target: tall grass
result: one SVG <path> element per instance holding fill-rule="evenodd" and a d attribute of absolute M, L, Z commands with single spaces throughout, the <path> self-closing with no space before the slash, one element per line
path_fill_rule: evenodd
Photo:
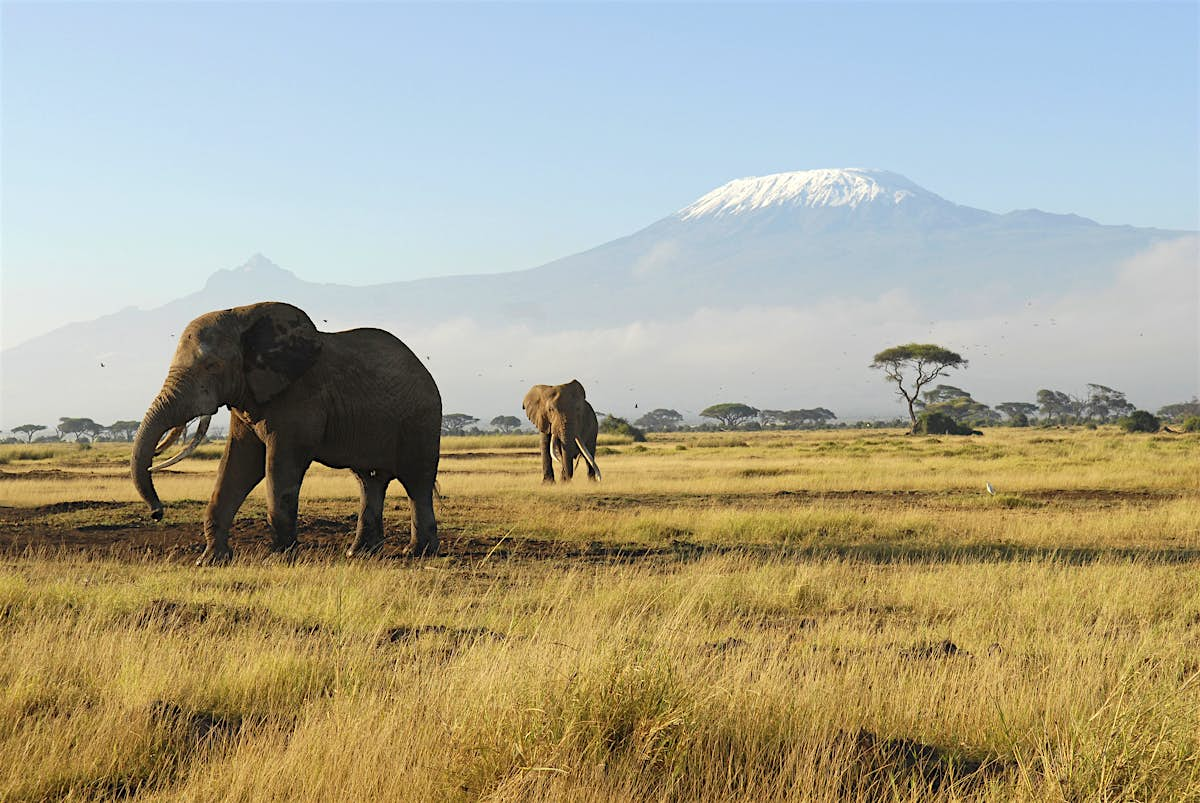
<path fill-rule="evenodd" d="M 218 570 L 50 553 L 0 557 L 0 800 L 381 800 L 1200 801 L 1200 491 L 1195 482 L 1196 438 L 1125 437 L 1104 431 L 1001 432 L 978 439 L 914 439 L 891 433 L 784 433 L 654 436 L 641 452 L 617 442 L 601 460 L 605 482 L 542 486 L 535 442 L 446 443 L 439 514 L 450 556 L 422 562 L 351 562 L 303 556 L 291 566 L 243 560 Z M 143 517 L 126 475 L 129 448 L 99 443 L 93 451 L 9 463 L 0 490 L 6 527 L 28 527 L 31 536 Z M 157 480 L 171 519 L 198 522 L 216 470 L 212 460 L 186 462 Z M 301 513 L 342 516 L 357 509 L 355 483 L 346 473 L 315 467 L 304 484 Z M 576 559 L 530 560 L 521 544 L 576 544 Z M 454 552 L 463 537 L 503 544 L 503 551 Z M 394 490 L 386 515 L 393 526 L 406 517 L 405 502 Z M 247 502 L 247 516 L 262 516 L 261 488 Z M 55 502 L 101 500 L 103 506 L 57 506 Z"/>
<path fill-rule="evenodd" d="M 893 800 L 1098 799 L 1179 800 L 1200 795 L 1200 687 L 1195 649 L 1200 607 L 1192 568 L 1128 561 L 1068 567 L 1052 561 L 892 566 L 721 557 L 680 564 L 584 565 L 493 562 L 480 567 L 307 564 L 198 573 L 184 568 L 71 561 L 8 564 L 0 590 L 5 635 L 0 651 L 0 792 L 3 799 L 98 798 L 137 793 L 151 799 L 434 799 Z"/>

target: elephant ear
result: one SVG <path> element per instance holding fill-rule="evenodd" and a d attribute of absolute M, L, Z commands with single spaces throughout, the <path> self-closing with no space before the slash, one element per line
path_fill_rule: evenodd
<path fill-rule="evenodd" d="M 549 432 L 550 421 L 547 409 L 547 393 L 552 389 L 548 385 L 534 385 L 525 396 L 522 406 L 530 422 L 541 432 Z"/>
<path fill-rule="evenodd" d="M 307 315 L 297 308 L 284 304 L 270 304 L 255 316 L 242 335 L 242 348 L 246 383 L 257 402 L 264 403 L 277 395 L 312 366 L 321 350 L 320 335 Z"/>

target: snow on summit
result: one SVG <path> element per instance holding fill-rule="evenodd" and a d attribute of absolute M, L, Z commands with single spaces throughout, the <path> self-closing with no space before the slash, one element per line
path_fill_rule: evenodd
<path fill-rule="evenodd" d="M 737 179 L 714 190 L 678 212 L 675 216 L 684 221 L 709 216 L 735 215 L 771 207 L 856 207 L 865 203 L 882 203 L 894 206 L 913 198 L 942 199 L 898 174 L 880 170 L 847 168 L 843 169 L 816 169 Z"/>

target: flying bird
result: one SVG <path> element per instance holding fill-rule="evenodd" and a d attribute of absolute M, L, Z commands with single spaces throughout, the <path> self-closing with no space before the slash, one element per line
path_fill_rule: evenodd
<path fill-rule="evenodd" d="M 990 482 L 986 482 L 985 487 L 988 493 L 993 496 L 995 495 L 994 489 Z"/>

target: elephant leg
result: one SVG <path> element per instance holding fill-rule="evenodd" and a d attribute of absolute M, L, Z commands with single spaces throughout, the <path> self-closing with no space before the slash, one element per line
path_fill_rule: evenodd
<path fill-rule="evenodd" d="M 541 445 L 543 476 L 543 483 L 554 483 L 554 473 L 553 462 L 551 453 L 552 445 L 552 436 L 545 432 L 541 437 Z"/>
<path fill-rule="evenodd" d="M 409 549 L 412 556 L 436 556 L 439 548 L 439 542 L 433 498 L 435 482 L 431 479 L 405 480 L 401 479 L 411 503 L 410 536 Z"/>
<path fill-rule="evenodd" d="M 273 532 L 272 551 L 281 552 L 294 548 L 298 542 L 296 536 L 299 492 L 304 475 L 312 461 L 285 450 L 268 450 L 266 471 L 268 520 Z"/>
<path fill-rule="evenodd" d="M 253 430 L 235 415 L 231 415 L 230 431 L 225 450 L 218 471 L 218 480 L 207 507 L 204 523 L 205 550 L 196 565 L 208 565 L 230 560 L 233 554 L 228 542 L 228 536 L 236 514 L 249 493 L 264 478 L 266 449 Z"/>
<path fill-rule="evenodd" d="M 383 513 L 386 490 L 391 478 L 369 472 L 355 472 L 360 484 L 361 502 L 355 540 L 347 552 L 347 557 L 363 556 L 377 551 L 384 541 Z"/>

